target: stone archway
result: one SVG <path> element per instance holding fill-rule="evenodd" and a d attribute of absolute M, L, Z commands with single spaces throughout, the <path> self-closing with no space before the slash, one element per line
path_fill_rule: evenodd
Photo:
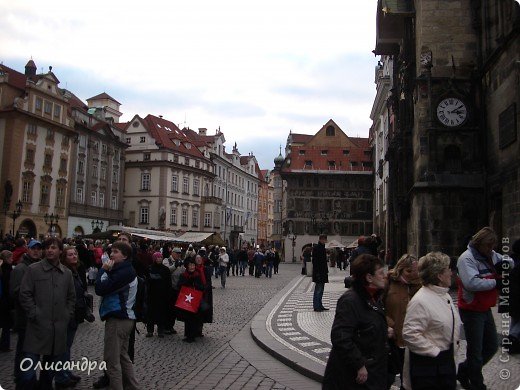
<path fill-rule="evenodd" d="M 21 222 L 21 223 L 18 228 L 18 234 L 21 236 L 28 238 L 36 238 L 37 236 L 37 231 L 35 223 L 30 219 L 26 219 Z"/>

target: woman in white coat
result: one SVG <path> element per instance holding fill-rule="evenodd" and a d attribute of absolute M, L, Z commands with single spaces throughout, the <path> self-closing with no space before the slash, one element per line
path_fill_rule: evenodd
<path fill-rule="evenodd" d="M 403 338 L 407 348 L 403 372 L 403 387 L 408 390 L 452 390 L 456 389 L 456 370 L 455 357 L 459 344 L 459 340 L 461 320 L 448 292 L 451 282 L 450 257 L 440 252 L 431 252 L 419 259 L 418 268 L 423 287 L 417 292 L 408 304 L 402 332 Z"/>

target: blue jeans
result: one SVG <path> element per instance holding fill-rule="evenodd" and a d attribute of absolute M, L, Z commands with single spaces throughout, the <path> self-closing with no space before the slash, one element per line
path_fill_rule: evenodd
<path fill-rule="evenodd" d="M 274 265 L 272 262 L 269 262 L 267 265 L 266 273 L 266 277 L 267 277 L 271 278 L 272 276 L 273 269 Z"/>
<path fill-rule="evenodd" d="M 24 389 L 33 389 L 37 382 L 36 375 L 36 365 L 40 360 L 40 355 L 28 352 L 24 352 L 22 362 L 19 380 L 17 384 L 17 388 Z M 52 370 L 43 370 L 40 372 L 39 385 L 38 389 L 47 390 L 53 390 L 52 382 L 56 372 Z M 48 355 L 44 355 L 42 359 L 42 367 L 45 368 L 45 364 L 55 363 L 59 360 L 57 356 Z"/>
<path fill-rule="evenodd" d="M 318 310 L 323 308 L 322 299 L 323 296 L 325 283 L 315 283 L 315 285 L 313 297 L 313 309 Z"/>
<path fill-rule="evenodd" d="M 71 327 L 69 323 L 67 331 L 67 342 L 66 340 L 67 350 L 61 356 L 60 354 L 59 360 L 64 363 L 67 361 L 70 361 L 70 352 L 74 339 L 77 328 L 75 327 Z M 65 383 L 71 379 L 71 370 L 63 370 L 56 372 L 55 383 Z"/>
<path fill-rule="evenodd" d="M 224 289 L 225 288 L 227 272 L 227 267 L 225 266 L 219 266 L 219 272 L 221 279 L 221 285 Z"/>
<path fill-rule="evenodd" d="M 464 329 L 467 342 L 466 360 L 459 365 L 460 374 L 468 377 L 473 388 L 477 390 L 485 389 L 484 381 L 482 373 L 482 368 L 494 355 L 498 348 L 498 341 L 496 328 L 491 310 L 490 309 L 485 312 L 476 312 L 459 309 L 460 315 L 464 325 Z"/>
<path fill-rule="evenodd" d="M 247 269 L 248 264 L 247 260 L 243 261 L 240 261 L 239 266 L 240 275 L 244 275 L 245 273 L 246 267 Z"/>

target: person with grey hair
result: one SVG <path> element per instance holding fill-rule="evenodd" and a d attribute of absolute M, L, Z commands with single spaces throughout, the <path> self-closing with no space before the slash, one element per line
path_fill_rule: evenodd
<path fill-rule="evenodd" d="M 403 385 L 404 389 L 423 390 L 431 390 L 436 389 L 449 390 L 457 388 L 455 355 L 459 345 L 459 341 L 461 320 L 448 293 L 451 282 L 450 258 L 446 254 L 439 252 L 431 252 L 419 259 L 418 270 L 423 286 L 413 297 L 408 305 L 402 331 L 402 336 L 406 346 L 405 358 L 403 372 Z"/>
<path fill-rule="evenodd" d="M 497 304 L 498 292 L 502 286 L 500 270 L 503 261 L 507 261 L 507 267 L 512 269 L 514 265 L 511 259 L 505 259 L 493 250 L 498 241 L 496 233 L 489 227 L 484 227 L 471 238 L 466 251 L 462 253 L 457 262 L 458 276 L 458 304 L 460 315 L 464 324 L 464 329 L 467 342 L 466 361 L 460 364 L 458 369 L 457 378 L 463 387 L 480 390 L 486 389 L 482 373 L 482 367 L 489 362 L 496 352 L 498 348 L 497 332 L 491 308 Z"/>

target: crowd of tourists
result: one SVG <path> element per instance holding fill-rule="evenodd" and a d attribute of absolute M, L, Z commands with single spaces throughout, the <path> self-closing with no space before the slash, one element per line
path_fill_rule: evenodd
<path fill-rule="evenodd" d="M 375 246 L 366 245 L 366 238 L 362 238 L 358 250 L 349 257 L 350 267 L 349 288 L 338 301 L 331 333 L 332 346 L 323 380 L 323 389 L 389 389 L 399 374 L 402 390 L 445 390 L 457 388 L 457 381 L 465 389 L 479 390 L 487 389 L 481 370 L 497 352 L 499 345 L 492 309 L 499 302 L 504 303 L 497 309 L 510 319 L 508 331 L 502 341 L 502 350 L 510 354 L 520 354 L 520 239 L 507 246 L 509 252 L 502 255 L 494 250 L 499 242 L 492 228 L 484 227 L 472 236 L 465 251 L 459 256 L 454 267 L 450 257 L 441 252 L 430 252 L 419 258 L 409 254 L 402 255 L 395 265 L 389 269 Z M 313 266 L 314 296 L 314 311 L 329 310 L 321 304 L 324 286 L 328 282 L 327 269 L 326 236 L 320 236 L 320 242 L 310 251 Z M 463 328 L 467 345 L 464 361 L 458 362 L 461 334 Z M 367 241 L 373 244 L 375 237 Z"/>
<path fill-rule="evenodd" d="M 95 321 L 93 299 L 87 286 L 94 285 L 94 291 L 100 298 L 99 317 L 105 323 L 103 361 L 106 365 L 103 375 L 94 383 L 94 388 L 135 389 L 140 388 L 133 369 L 136 322 L 144 322 L 146 329 L 145 337 L 161 337 L 177 333 L 175 326 L 178 321 L 184 322 L 184 342 L 191 343 L 203 336 L 203 324 L 213 322 L 213 281 L 220 280 L 220 288 L 226 288 L 227 277 L 253 276 L 270 278 L 279 271 L 280 255 L 273 249 L 247 246 L 234 250 L 214 245 L 206 247 L 192 244 L 180 246 L 170 243 L 151 245 L 146 241 L 135 241 L 129 234 L 121 232 L 116 241 L 47 238 L 44 242 L 34 239 L 3 240 L 0 249 L 0 352 L 11 351 L 11 333 L 16 331 L 17 337 L 13 372 L 16 389 L 53 389 L 72 388 L 82 379 L 64 364 L 72 360 L 71 351 L 77 329 L 82 323 Z M 200 300 L 192 309 L 179 306 L 185 300 L 178 297 L 185 288 L 200 292 Z M 37 376 L 38 361 L 43 367 Z M 54 369 L 59 361 L 61 369 Z"/>

